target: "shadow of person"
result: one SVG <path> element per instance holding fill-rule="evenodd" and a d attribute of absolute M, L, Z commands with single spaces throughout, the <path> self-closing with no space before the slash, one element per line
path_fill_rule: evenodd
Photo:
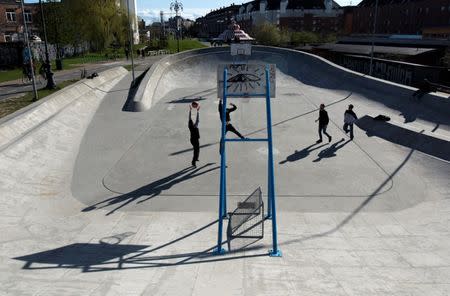
<path fill-rule="evenodd" d="M 88 207 L 82 210 L 84 212 L 100 209 L 119 204 L 118 206 L 107 213 L 106 215 L 109 215 L 146 195 L 147 198 L 136 203 L 140 203 L 159 195 L 164 191 L 169 189 L 175 185 L 185 181 L 202 175 L 218 169 L 219 166 L 205 170 L 203 170 L 215 163 L 208 163 L 198 168 L 192 167 L 188 167 L 175 173 L 146 185 L 135 190 L 134 191 L 110 198 Z"/>
<path fill-rule="evenodd" d="M 343 137 L 342 139 L 335 143 L 330 146 L 331 147 L 326 148 L 319 152 L 318 157 L 317 159 L 313 160 L 313 162 L 318 162 L 325 158 L 331 158 L 337 156 L 336 153 L 338 150 L 342 148 L 352 140 L 348 139 L 346 142 Z"/>
<path fill-rule="evenodd" d="M 417 106 L 417 103 L 411 103 L 401 110 L 401 111 L 400 115 L 404 117 L 404 123 L 414 122 L 417 118 L 419 114 L 419 106 Z"/>
<path fill-rule="evenodd" d="M 295 150 L 296 151 L 292 154 L 286 157 L 286 159 L 278 163 L 280 164 L 284 164 L 288 162 L 294 162 L 302 159 L 307 157 L 312 151 L 319 149 L 329 144 L 327 143 L 323 144 L 314 148 L 312 148 L 318 144 L 316 143 L 313 144 L 299 151 Z"/>

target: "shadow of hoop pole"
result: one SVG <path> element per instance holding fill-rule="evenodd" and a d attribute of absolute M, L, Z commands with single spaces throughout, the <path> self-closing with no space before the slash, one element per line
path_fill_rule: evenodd
<path fill-rule="evenodd" d="M 121 240 L 136 233 L 124 233 L 101 239 L 99 243 L 75 243 L 54 249 L 23 256 L 12 258 L 14 259 L 26 262 L 21 269 L 30 270 L 69 269 L 79 269 L 82 273 L 91 272 L 100 272 L 130 269 L 141 269 L 163 267 L 169 267 L 182 265 L 234 260 L 246 258 L 267 256 L 267 252 L 261 253 L 245 254 L 244 251 L 255 251 L 266 248 L 262 246 L 251 246 L 254 242 L 245 246 L 242 248 L 229 253 L 231 256 L 215 256 L 212 251 L 216 248 L 216 245 L 207 249 L 195 252 L 187 253 L 171 253 L 164 255 L 153 255 L 154 252 L 164 249 L 172 245 L 176 244 L 205 230 L 216 224 L 219 220 L 215 220 L 201 227 L 161 245 L 151 248 L 147 245 L 138 245 L 120 244 Z M 105 243 L 104 241 L 111 241 L 111 237 L 113 243 Z"/>

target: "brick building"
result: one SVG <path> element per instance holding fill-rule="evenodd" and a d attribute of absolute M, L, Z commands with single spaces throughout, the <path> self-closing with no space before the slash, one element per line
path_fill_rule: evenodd
<path fill-rule="evenodd" d="M 22 14 L 21 4 L 21 0 L 0 0 L 0 43 L 5 42 L 14 42 L 18 41 L 23 40 L 24 22 Z M 39 12 L 39 8 L 38 4 L 25 4 L 25 19 L 29 28 L 30 35 L 38 35 L 38 20 L 37 16 Z"/>
<path fill-rule="evenodd" d="M 236 16 L 236 20 L 244 30 L 250 30 L 253 25 L 265 21 L 281 27 L 299 31 L 308 31 L 320 33 L 336 33 L 342 30 L 344 25 L 344 10 L 335 2 L 331 0 L 256 0 L 241 5 Z"/>
<path fill-rule="evenodd" d="M 450 0 L 378 0 L 378 11 L 376 33 L 379 34 L 426 35 L 425 37 L 443 38 L 449 38 L 450 34 Z M 373 25 L 375 9 L 375 0 L 363 0 L 354 10 L 352 27 L 353 33 L 366 34 L 371 33 L 373 29 Z"/>
<path fill-rule="evenodd" d="M 231 21 L 237 13 L 239 9 L 240 5 L 234 5 L 233 5 L 215 10 L 209 13 L 203 17 L 197 19 L 194 25 L 199 37 L 206 38 L 214 38 L 218 36 L 227 29 Z"/>

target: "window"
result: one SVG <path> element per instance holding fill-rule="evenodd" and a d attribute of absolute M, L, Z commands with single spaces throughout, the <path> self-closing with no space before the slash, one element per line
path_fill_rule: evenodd
<path fill-rule="evenodd" d="M 24 16 L 25 14 L 25 20 L 27 23 L 31 23 L 32 21 L 32 14 L 30 10 L 25 10 Z"/>
<path fill-rule="evenodd" d="M 8 22 L 16 22 L 16 14 L 14 9 L 7 9 L 6 12 L 6 18 Z"/>
<path fill-rule="evenodd" d="M 6 32 L 4 36 L 5 42 L 12 42 L 12 38 L 10 34 L 7 32 L 7 34 Z"/>

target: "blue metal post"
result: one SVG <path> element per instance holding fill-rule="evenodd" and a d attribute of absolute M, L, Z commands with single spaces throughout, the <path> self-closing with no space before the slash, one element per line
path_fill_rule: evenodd
<path fill-rule="evenodd" d="M 223 75 L 223 98 L 221 114 L 222 120 L 222 127 L 220 145 L 221 159 L 220 180 L 219 207 L 218 240 L 216 254 L 222 254 L 226 251 L 222 248 L 222 243 L 223 223 L 224 211 L 226 214 L 226 204 L 225 200 L 226 196 L 226 151 L 225 147 L 226 123 L 226 111 L 227 79 L 227 69 L 225 68 Z"/>
<path fill-rule="evenodd" d="M 271 160 L 272 155 L 271 148 L 272 150 L 271 141 L 272 141 L 271 130 L 269 133 L 269 128 L 271 129 L 271 117 L 269 113 L 270 103 L 270 83 L 269 70 L 266 65 L 265 75 L 266 83 L 266 91 L 265 95 L 266 99 L 266 114 L 267 118 L 266 122 L 267 126 L 267 133 L 268 141 L 267 139 L 268 147 L 268 201 L 267 214 L 266 219 L 272 219 L 272 204 L 273 190 L 272 186 L 273 166 L 273 160 Z"/>
<path fill-rule="evenodd" d="M 272 126 L 271 113 L 270 90 L 270 85 L 269 68 L 270 67 L 266 66 L 266 102 L 267 124 L 268 146 L 268 185 L 269 204 L 272 221 L 272 227 L 273 249 L 268 253 L 273 257 L 280 257 L 282 252 L 278 249 L 277 240 L 277 234 L 276 211 L 274 177 L 273 155 Z"/>
<path fill-rule="evenodd" d="M 222 201 L 223 205 L 222 210 L 222 217 L 225 218 L 227 217 L 227 184 L 226 161 L 226 112 L 227 104 L 228 90 L 227 92 L 228 86 L 227 82 L 228 76 L 228 71 L 226 67 L 224 70 L 223 97 L 222 112 L 221 117 L 222 115 L 222 138 L 223 146 L 221 167 L 223 171 L 222 170 L 223 188 L 223 194 Z"/>

